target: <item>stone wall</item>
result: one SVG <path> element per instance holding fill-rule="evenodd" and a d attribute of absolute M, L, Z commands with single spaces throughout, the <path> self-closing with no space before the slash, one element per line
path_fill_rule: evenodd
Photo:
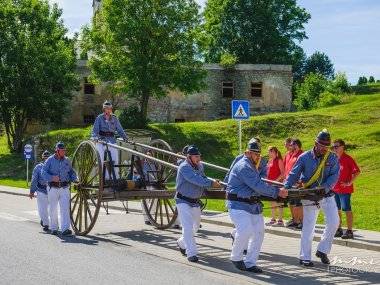
<path fill-rule="evenodd" d="M 291 97 L 292 75 L 291 66 L 281 65 L 256 65 L 246 64 L 238 65 L 233 69 L 225 69 L 218 65 L 214 64 L 204 65 L 207 72 L 206 84 L 207 86 L 202 92 L 191 94 L 186 96 L 179 92 L 170 92 L 169 97 L 170 99 L 169 106 L 167 101 L 158 103 L 155 109 L 154 121 L 168 122 L 183 121 L 211 120 L 231 117 L 231 100 L 236 99 L 250 100 L 251 112 L 252 115 L 277 111 L 289 111 L 291 107 Z M 233 82 L 234 86 L 234 94 L 232 98 L 224 98 L 222 95 L 222 82 Z M 251 96 L 251 83 L 262 83 L 262 97 L 259 98 Z M 162 108 L 162 103 L 165 103 L 165 112 L 156 112 Z"/>
<path fill-rule="evenodd" d="M 153 122 L 163 122 L 213 120 L 231 117 L 231 100 L 236 99 L 244 99 L 250 101 L 251 111 L 251 115 L 279 111 L 289 111 L 291 107 L 291 97 L 292 75 L 291 66 L 283 65 L 247 64 L 237 65 L 232 69 L 225 69 L 219 65 L 215 64 L 207 64 L 203 67 L 207 70 L 206 84 L 206 88 L 200 92 L 187 95 L 175 90 L 170 91 L 166 98 L 150 98 L 148 109 L 148 117 Z M 95 116 L 100 113 L 103 101 L 107 99 L 112 99 L 112 95 L 108 92 L 105 83 L 99 86 L 95 86 L 95 95 L 84 95 L 84 77 L 89 77 L 89 71 L 85 60 L 78 60 L 77 71 L 81 80 L 81 89 L 74 94 L 71 106 L 72 112 L 68 115 L 66 123 L 70 126 L 91 124 L 84 122 L 84 116 Z M 232 98 L 224 98 L 222 95 L 222 82 L 233 82 L 234 86 L 234 94 Z M 251 83 L 258 83 L 262 83 L 262 97 L 258 98 L 251 96 Z M 137 101 L 133 99 L 123 100 L 118 99 L 117 106 L 120 108 L 133 105 L 138 105 Z"/>

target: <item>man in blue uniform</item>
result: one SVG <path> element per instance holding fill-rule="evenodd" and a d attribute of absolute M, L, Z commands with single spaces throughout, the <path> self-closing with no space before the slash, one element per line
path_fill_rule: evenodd
<path fill-rule="evenodd" d="M 227 206 L 229 210 L 230 216 L 236 228 L 236 233 L 232 248 L 231 256 L 231 260 L 237 269 L 258 273 L 263 272 L 256 264 L 260 251 L 264 236 L 264 221 L 262 213 L 262 204 L 257 196 L 267 196 L 275 198 L 279 196 L 285 198 L 287 195 L 288 191 L 284 189 L 279 189 L 268 185 L 261 180 L 256 165 L 260 159 L 261 147 L 257 140 L 254 140 L 249 143 L 244 155 L 232 168 L 228 177 L 227 192 Z M 248 249 L 245 259 L 243 259 L 243 252 L 246 248 L 248 243 Z"/>
<path fill-rule="evenodd" d="M 42 168 L 42 177 L 48 184 L 47 190 L 48 190 L 49 211 L 50 219 L 50 229 L 53 235 L 58 235 L 58 216 L 57 207 L 59 202 L 61 222 L 60 227 L 63 235 L 71 235 L 70 224 L 70 199 L 71 197 L 69 188 L 71 182 L 77 182 L 78 180 L 77 176 L 69 160 L 65 155 L 65 146 L 63 142 L 57 142 L 55 149 L 55 154 L 49 157 L 44 164 Z"/>
<path fill-rule="evenodd" d="M 260 156 L 259 160 L 258 161 L 255 166 L 259 174 L 260 178 L 266 178 L 267 174 L 267 160 L 264 158 Z M 229 170 L 226 175 L 224 179 L 224 183 L 228 183 L 228 180 L 232 167 L 245 156 L 244 153 L 237 156 L 232 163 Z M 250 139 L 248 143 L 249 144 L 255 142 L 257 142 L 260 146 L 261 149 L 261 142 L 259 138 L 257 137 L 253 137 L 255 138 Z M 234 228 L 231 232 L 230 238 L 231 236 L 232 241 L 234 241 L 236 233 L 236 228 Z M 247 245 L 246 249 L 248 247 L 248 243 Z M 247 250 L 243 251 L 246 252 L 246 251 Z"/>
<path fill-rule="evenodd" d="M 182 228 L 182 236 L 177 241 L 180 250 L 182 254 L 187 256 L 188 261 L 193 262 L 198 262 L 198 257 L 197 256 L 198 252 L 194 236 L 198 229 L 200 224 L 201 209 L 200 208 L 200 198 L 202 195 L 205 188 L 213 187 L 218 188 L 220 187 L 220 183 L 205 176 L 203 166 L 201 162 L 201 155 L 197 147 L 192 145 L 187 148 L 187 159 L 181 163 L 177 171 L 176 184 L 176 205 Z"/>
<path fill-rule="evenodd" d="M 260 178 L 266 178 L 267 174 L 267 165 L 268 161 L 263 157 L 260 156 L 260 158 L 257 163 L 256 167 L 259 173 Z M 244 157 L 244 153 L 239 155 L 238 155 L 231 164 L 229 170 L 226 175 L 223 181 L 223 182 L 227 183 L 230 172 L 233 166 L 240 160 Z M 256 141 L 257 143 L 261 145 L 261 142 L 259 137 L 254 137 L 249 140 L 248 144 Z"/>
<path fill-rule="evenodd" d="M 103 104 L 103 113 L 98 116 L 95 121 L 92 132 L 92 139 L 105 141 L 109 143 L 116 144 L 116 139 L 115 137 L 116 133 L 124 139 L 124 141 L 128 141 L 128 136 L 124 131 L 118 119 L 112 112 L 112 103 L 106 100 Z M 109 146 L 109 149 L 112 159 L 114 165 L 119 163 L 118 149 Z M 104 159 L 104 155 L 107 147 L 100 143 L 96 143 L 96 147 L 100 155 L 101 160 L 103 164 Z M 118 177 L 118 170 L 119 169 L 115 168 L 115 173 L 117 179 Z M 108 180 L 109 176 L 108 170 L 106 173 L 106 177 Z"/>
<path fill-rule="evenodd" d="M 324 213 L 326 225 L 320 242 L 317 249 L 316 256 L 319 257 L 324 264 L 330 264 L 329 260 L 327 256 L 331 249 L 333 239 L 339 224 L 339 220 L 337 208 L 334 197 L 334 193 L 332 190 L 338 179 L 339 175 L 339 162 L 337 156 L 329 151 L 331 144 L 331 138 L 327 130 L 323 130 L 317 136 L 313 149 L 310 150 L 300 155 L 285 181 L 284 187 L 289 190 L 293 185 L 301 181 L 303 188 L 311 188 L 319 186 L 325 188 L 326 196 L 316 205 L 312 205 L 310 201 L 302 200 L 303 208 L 303 225 L 301 237 L 300 264 L 309 267 L 314 265 L 311 259 L 312 244 L 315 227 L 320 207 Z"/>
<path fill-rule="evenodd" d="M 45 150 L 42 155 L 42 161 L 38 164 L 35 167 L 32 174 L 32 178 L 29 197 L 32 199 L 35 197 L 35 193 L 37 193 L 37 203 L 38 211 L 40 219 L 40 223 L 46 233 L 49 229 L 48 200 L 47 189 L 47 185 L 46 181 L 42 177 L 42 169 L 45 161 L 50 155 L 49 151 Z"/>

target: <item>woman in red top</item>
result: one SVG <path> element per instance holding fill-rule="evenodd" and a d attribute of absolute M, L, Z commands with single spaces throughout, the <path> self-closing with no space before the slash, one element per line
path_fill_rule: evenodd
<path fill-rule="evenodd" d="M 281 154 L 277 148 L 273 146 L 270 146 L 268 150 L 269 152 L 269 160 L 267 166 L 267 179 L 281 182 L 284 178 L 284 163 Z M 282 203 L 272 202 L 271 201 L 272 211 L 272 218 L 270 222 L 269 221 L 269 225 L 273 225 L 276 224 L 276 211 L 278 208 L 278 219 L 277 224 L 278 226 L 282 226 L 284 225 L 283 220 L 283 212 Z"/>
<path fill-rule="evenodd" d="M 345 142 L 340 139 L 334 141 L 333 148 L 339 159 L 340 167 L 340 171 L 339 178 L 334 188 L 336 202 L 340 219 L 340 224 L 338 229 L 334 237 L 340 237 L 343 239 L 353 239 L 353 233 L 352 229 L 353 223 L 353 215 L 351 209 L 351 195 L 354 191 L 353 186 L 354 181 L 360 173 L 360 170 L 353 158 L 345 152 Z M 347 230 L 343 235 L 343 229 L 341 228 L 341 224 L 342 216 L 341 211 L 344 211 L 346 214 L 347 226 Z"/>

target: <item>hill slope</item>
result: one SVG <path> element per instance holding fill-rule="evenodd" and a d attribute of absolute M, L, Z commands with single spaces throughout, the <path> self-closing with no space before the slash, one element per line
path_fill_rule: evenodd
<path fill-rule="evenodd" d="M 253 117 L 248 121 L 243 121 L 243 146 L 253 136 L 260 136 L 264 146 L 264 154 L 266 154 L 266 147 L 270 145 L 278 146 L 283 150 L 283 141 L 287 136 L 301 138 L 304 150 L 312 147 L 315 136 L 321 129 L 326 128 L 331 132 L 333 139 L 340 138 L 344 139 L 348 145 L 348 151 L 357 161 L 362 171 L 355 184 L 356 192 L 353 197 L 353 205 L 355 216 L 355 227 L 371 229 L 380 231 L 380 208 L 376 200 L 380 192 L 379 186 L 380 170 L 378 159 L 380 155 L 380 93 L 371 95 L 363 95 L 351 96 L 345 104 L 333 107 L 304 112 L 282 113 Z M 194 144 L 198 145 L 203 155 L 204 160 L 228 167 L 234 157 L 238 154 L 237 123 L 231 119 L 209 122 L 197 122 L 165 124 L 153 124 L 149 127 L 159 137 L 169 142 L 176 151 L 181 149 L 186 144 Z M 72 153 L 76 145 L 82 140 L 89 137 L 90 128 L 83 129 L 56 130 L 43 135 L 43 144 L 50 147 L 58 140 L 64 140 L 70 147 L 68 152 Z M 209 201 L 209 208 L 224 210 L 223 203 L 219 201 Z M 3 160 L 5 154 L 0 154 L 0 174 L 5 170 Z M 213 176 L 218 176 L 218 173 L 208 172 Z"/>

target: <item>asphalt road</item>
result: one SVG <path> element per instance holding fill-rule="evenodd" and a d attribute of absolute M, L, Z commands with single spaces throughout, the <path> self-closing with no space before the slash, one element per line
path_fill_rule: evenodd
<path fill-rule="evenodd" d="M 176 247 L 176 240 L 179 236 L 179 230 L 160 231 L 144 224 L 141 214 L 112 210 L 108 216 L 102 211 L 92 232 L 86 237 L 59 237 L 44 233 L 40 227 L 36 209 L 36 200 L 31 201 L 26 197 L 6 194 L 0 191 L 0 284 L 198 284 L 335 284 L 343 282 L 347 284 L 380 284 L 380 252 L 354 249 L 347 251 L 347 248 L 335 245 L 330 257 L 337 260 L 336 266 L 328 267 L 316 262 L 316 268 L 302 268 L 298 264 L 299 239 L 289 238 L 266 234 L 259 264 L 264 270 L 264 274 L 256 275 L 234 269 L 229 260 L 231 242 L 229 238 L 230 228 L 208 224 L 204 224 L 196 239 L 200 247 L 200 262 L 196 264 L 189 263 L 179 252 Z M 356 257 L 356 262 L 352 262 L 352 257 Z"/>

